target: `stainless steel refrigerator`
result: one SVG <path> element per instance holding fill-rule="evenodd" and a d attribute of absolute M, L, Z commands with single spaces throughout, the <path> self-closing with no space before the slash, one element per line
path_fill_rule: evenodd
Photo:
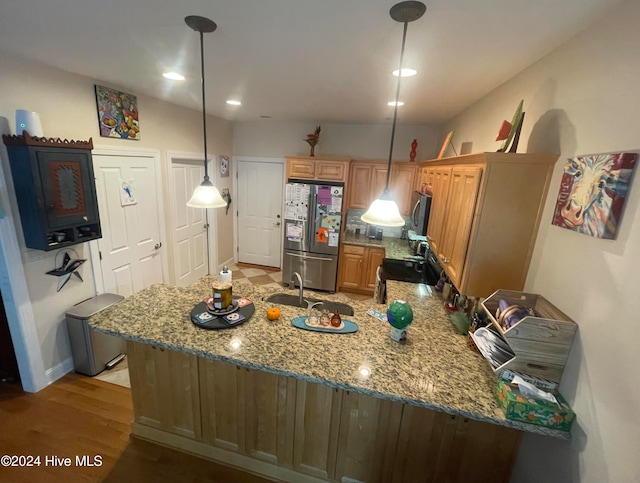
<path fill-rule="evenodd" d="M 318 182 L 290 179 L 286 186 L 285 201 L 283 257 L 283 282 L 288 284 L 294 272 L 300 273 L 305 288 L 332 291 L 336 290 L 342 207 L 344 183 Z"/>

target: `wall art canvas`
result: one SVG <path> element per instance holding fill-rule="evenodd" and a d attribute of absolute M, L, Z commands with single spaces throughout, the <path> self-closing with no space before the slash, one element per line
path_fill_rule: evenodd
<path fill-rule="evenodd" d="M 567 160 L 562 177 L 552 224 L 598 238 L 615 239 L 637 158 L 637 153 L 615 153 L 578 156 Z"/>
<path fill-rule="evenodd" d="M 103 137 L 109 137 L 136 140 L 140 139 L 139 115 L 137 101 L 137 96 L 125 93 L 112 89 L 103 86 L 95 85 L 95 90 L 98 113 L 100 135 Z"/>
<path fill-rule="evenodd" d="M 228 177 L 229 175 L 229 156 L 220 156 L 220 177 Z"/>

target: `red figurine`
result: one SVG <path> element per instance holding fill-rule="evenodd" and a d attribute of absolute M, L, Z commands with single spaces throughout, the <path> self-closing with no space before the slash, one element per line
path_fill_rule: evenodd
<path fill-rule="evenodd" d="M 418 144 L 416 139 L 415 138 L 411 144 L 410 161 L 413 162 L 415 161 L 416 153 L 416 151 Z"/>

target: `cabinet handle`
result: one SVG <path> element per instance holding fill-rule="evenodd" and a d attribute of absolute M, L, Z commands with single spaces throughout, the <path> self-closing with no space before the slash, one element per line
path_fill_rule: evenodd
<path fill-rule="evenodd" d="M 154 245 L 154 249 L 157 250 L 161 248 L 162 247 L 162 243 L 160 242 Z"/>

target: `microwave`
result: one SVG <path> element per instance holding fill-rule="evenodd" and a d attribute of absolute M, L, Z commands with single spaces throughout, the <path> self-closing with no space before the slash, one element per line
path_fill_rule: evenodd
<path fill-rule="evenodd" d="M 426 235 L 432 199 L 431 195 L 425 194 L 419 191 L 414 191 L 412 195 L 412 209 L 410 217 L 410 221 L 411 229 L 417 233 L 415 234 L 423 236 Z"/>

